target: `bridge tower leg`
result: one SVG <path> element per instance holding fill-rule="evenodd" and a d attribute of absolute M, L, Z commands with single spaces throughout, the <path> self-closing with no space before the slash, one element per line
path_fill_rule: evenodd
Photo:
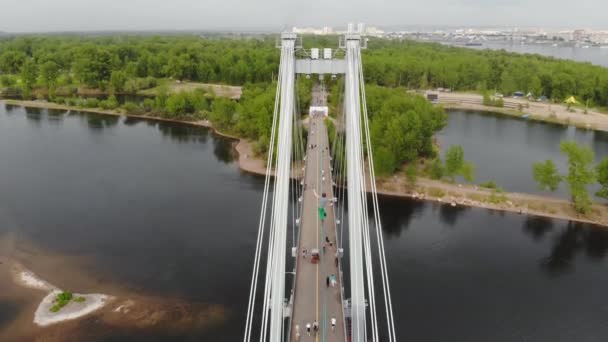
<path fill-rule="evenodd" d="M 344 99 L 346 130 L 346 148 L 348 199 L 349 239 L 350 256 L 351 306 L 352 342 L 362 342 L 367 341 L 366 330 L 366 303 L 365 299 L 363 233 L 362 231 L 365 189 L 363 187 L 364 171 L 362 165 L 361 102 L 359 72 L 360 44 L 361 36 L 350 28 L 345 38 L 346 56 L 345 93 Z"/>

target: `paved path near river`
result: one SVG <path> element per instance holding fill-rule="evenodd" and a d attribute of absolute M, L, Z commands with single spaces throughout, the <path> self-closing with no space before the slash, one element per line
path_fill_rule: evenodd
<path fill-rule="evenodd" d="M 306 163 L 306 172 L 304 177 L 305 189 L 303 196 L 303 212 L 297 257 L 296 283 L 291 334 L 291 341 L 297 341 L 295 325 L 299 326 L 300 336 L 299 341 L 345 341 L 341 291 L 341 279 L 336 262 L 336 228 L 333 204 L 329 201 L 324 201 L 319 199 L 324 192 L 328 199 L 334 198 L 333 194 L 327 131 L 322 118 L 314 118 L 310 121 Z M 313 105 L 325 101 L 325 93 L 317 88 L 313 95 Z M 319 325 L 318 335 L 311 331 L 311 336 L 307 336 L 306 327 L 307 322 L 312 325 L 315 320 Z M 323 223 L 319 218 L 318 209 L 325 202 L 327 216 Z M 320 259 L 318 263 L 311 263 L 311 249 L 319 249 Z M 327 277 L 334 275 L 337 282 L 334 286 L 327 286 Z M 336 318 L 336 327 L 332 331 L 331 324 L 331 318 Z M 331 242 L 331 246 L 327 245 L 323 253 L 326 236 Z M 303 257 L 303 249 L 307 249 L 307 256 Z M 316 146 L 311 149 L 311 144 Z"/>

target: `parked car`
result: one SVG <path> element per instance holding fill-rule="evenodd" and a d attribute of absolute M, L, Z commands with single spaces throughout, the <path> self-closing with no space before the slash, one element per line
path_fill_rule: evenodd
<path fill-rule="evenodd" d="M 520 98 L 524 97 L 524 96 L 523 92 L 519 91 L 517 91 L 513 93 L 513 98 Z"/>

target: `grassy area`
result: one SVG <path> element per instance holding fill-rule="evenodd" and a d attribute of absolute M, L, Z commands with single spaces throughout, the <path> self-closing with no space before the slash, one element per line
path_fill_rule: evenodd
<path fill-rule="evenodd" d="M 224 97 L 232 99 L 240 99 L 242 92 L 242 88 L 237 86 L 230 86 L 224 85 L 193 82 L 181 81 L 167 81 L 163 84 L 153 88 L 138 91 L 138 95 L 147 96 L 157 96 L 161 87 L 167 87 L 168 91 L 172 93 L 176 93 L 184 91 L 188 93 L 197 89 L 202 89 L 219 97 Z"/>
<path fill-rule="evenodd" d="M 494 204 L 498 204 L 506 202 L 508 199 L 504 193 L 500 188 L 495 190 L 487 197 L 487 201 L 490 203 Z"/>
<path fill-rule="evenodd" d="M 442 189 L 432 187 L 428 189 L 428 194 L 431 196 L 439 198 L 443 198 L 446 194 Z"/>

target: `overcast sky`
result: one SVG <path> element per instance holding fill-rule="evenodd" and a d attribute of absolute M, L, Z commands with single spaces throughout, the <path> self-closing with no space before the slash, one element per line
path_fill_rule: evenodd
<path fill-rule="evenodd" d="M 608 0 L 379 0 L 166 0 L 0 0 L 0 31 L 19 32 L 119 30 L 240 30 L 244 29 L 277 30 L 293 26 L 315 25 L 343 26 L 350 21 L 358 21 L 377 26 L 410 26 L 415 25 L 436 26 L 527 26 L 551 28 L 608 28 Z"/>

